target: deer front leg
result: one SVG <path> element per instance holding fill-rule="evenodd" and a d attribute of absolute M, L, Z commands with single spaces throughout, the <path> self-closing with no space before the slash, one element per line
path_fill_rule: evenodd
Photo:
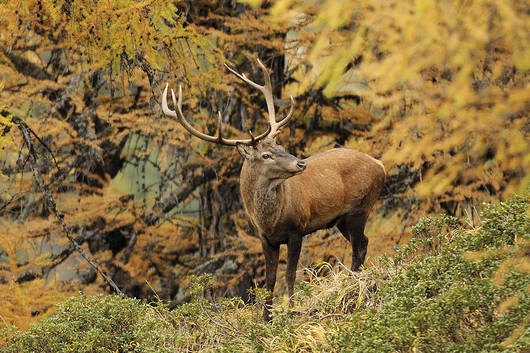
<path fill-rule="evenodd" d="M 294 292 L 294 282 L 295 284 L 297 266 L 301 250 L 302 236 L 297 234 L 298 235 L 291 235 L 289 238 L 287 246 L 288 246 L 288 254 L 286 274 L 286 279 L 288 288 L 289 302 L 289 307 L 292 308 L 294 304 L 294 300 L 293 296 Z"/>
<path fill-rule="evenodd" d="M 273 298 L 272 297 L 276 280 L 277 267 L 278 263 L 279 255 L 279 246 L 274 246 L 270 245 L 266 238 L 261 237 L 262 242 L 262 246 L 265 257 L 265 280 L 266 288 L 272 295 L 266 300 L 263 313 L 263 317 L 265 321 L 272 321 L 272 316 L 270 312 L 270 308 L 272 307 Z"/>

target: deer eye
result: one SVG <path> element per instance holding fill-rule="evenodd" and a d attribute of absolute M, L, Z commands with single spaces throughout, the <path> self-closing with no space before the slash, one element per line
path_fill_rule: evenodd
<path fill-rule="evenodd" d="M 269 159 L 271 158 L 271 154 L 267 153 L 263 153 L 262 156 L 263 159 Z"/>

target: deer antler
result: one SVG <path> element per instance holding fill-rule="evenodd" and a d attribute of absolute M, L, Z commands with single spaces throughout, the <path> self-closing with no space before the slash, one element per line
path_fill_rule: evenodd
<path fill-rule="evenodd" d="M 162 110 L 164 114 L 170 117 L 178 119 L 182 126 L 193 135 L 207 141 L 224 145 L 233 146 L 239 144 L 254 145 L 260 140 L 268 136 L 275 138 L 285 124 L 291 119 L 294 106 L 294 100 L 292 96 L 290 97 L 291 101 L 291 105 L 289 113 L 285 118 L 278 122 L 276 122 L 271 80 L 267 69 L 261 61 L 257 59 L 258 64 L 263 72 L 265 82 L 263 86 L 256 83 L 250 80 L 243 74 L 237 72 L 225 64 L 230 71 L 245 82 L 249 84 L 253 87 L 259 90 L 264 94 L 268 111 L 269 125 L 267 131 L 255 137 L 251 135 L 251 139 L 225 139 L 222 135 L 222 124 L 221 113 L 219 112 L 218 121 L 217 136 L 213 136 L 205 134 L 197 130 L 186 120 L 182 111 L 182 89 L 179 85 L 179 94 L 177 102 L 173 89 L 171 91 L 173 103 L 177 108 L 176 112 L 169 109 L 167 105 L 167 93 L 168 87 L 167 83 L 162 96 Z"/>
<path fill-rule="evenodd" d="M 162 96 L 162 111 L 167 116 L 178 119 L 182 126 L 193 135 L 203 140 L 223 145 L 234 146 L 238 144 L 255 145 L 256 142 L 268 136 L 271 131 L 271 126 L 268 127 L 267 131 L 255 137 L 251 135 L 251 139 L 225 139 L 222 135 L 222 120 L 221 113 L 218 111 L 218 121 L 217 136 L 213 136 L 205 134 L 197 130 L 186 120 L 182 111 L 182 88 L 179 84 L 179 91 L 178 102 L 176 99 L 173 89 L 171 89 L 171 93 L 174 106 L 177 108 L 177 112 L 170 110 L 167 104 L 167 95 L 168 85 L 167 83 Z"/>
<path fill-rule="evenodd" d="M 257 58 L 257 62 L 264 74 L 264 80 L 265 82 L 263 86 L 256 83 L 247 78 L 244 74 L 240 74 L 230 67 L 225 63 L 225 66 L 234 74 L 239 78 L 253 87 L 259 90 L 264 94 L 267 106 L 270 129 L 269 136 L 274 139 L 279 132 L 280 128 L 286 124 L 290 120 L 292 116 L 294 105 L 294 100 L 292 96 L 290 97 L 291 101 L 291 105 L 290 110 L 288 114 L 285 118 L 278 122 L 276 121 L 271 80 L 269 73 L 267 69 L 261 61 Z"/>

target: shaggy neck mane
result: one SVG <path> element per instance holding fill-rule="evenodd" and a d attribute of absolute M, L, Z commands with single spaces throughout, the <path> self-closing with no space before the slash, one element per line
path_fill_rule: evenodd
<path fill-rule="evenodd" d="M 241 193 L 247 212 L 250 216 L 254 225 L 258 227 L 262 231 L 270 231 L 276 224 L 280 216 L 282 211 L 281 207 L 283 199 L 284 180 L 278 180 L 278 182 L 272 182 L 260 175 L 254 170 L 249 169 L 245 160 L 242 168 L 240 177 Z"/>

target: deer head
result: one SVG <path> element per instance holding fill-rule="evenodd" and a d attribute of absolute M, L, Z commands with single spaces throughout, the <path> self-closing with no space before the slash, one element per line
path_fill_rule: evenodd
<path fill-rule="evenodd" d="M 237 146 L 238 151 L 242 157 L 246 160 L 252 170 L 258 175 L 269 180 L 276 180 L 280 182 L 285 179 L 301 173 L 305 170 L 306 166 L 305 162 L 290 154 L 280 145 L 277 144 L 273 138 L 266 138 L 254 146 L 239 144 Z"/>

